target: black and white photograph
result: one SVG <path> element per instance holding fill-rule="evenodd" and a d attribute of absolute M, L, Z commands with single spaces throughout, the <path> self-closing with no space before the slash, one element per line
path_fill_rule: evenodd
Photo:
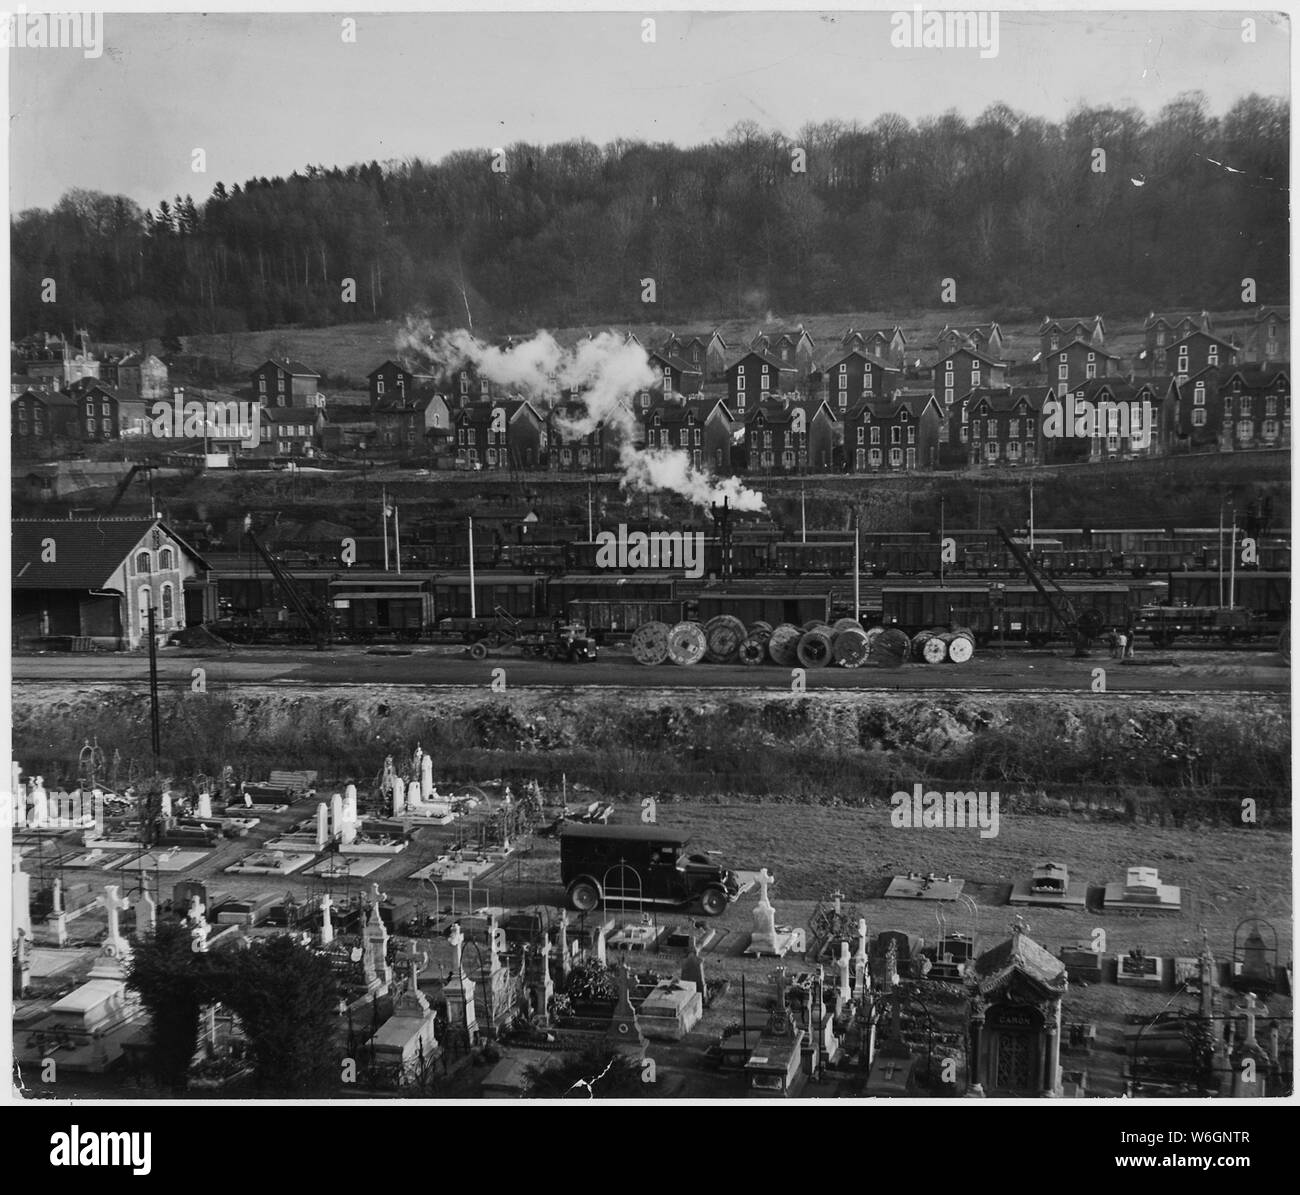
<path fill-rule="evenodd" d="M 10 1105 L 149 1109 L 178 1104 L 831 1103 L 939 1107 L 1123 1104 L 1097 1167 L 1248 1167 L 1253 1142 L 1227 1133 L 1156 1133 L 1144 1114 L 1281 1107 L 1294 1098 L 1290 581 L 1291 18 L 1270 9 L 973 9 L 847 8 L 206 11 L 0 13 L 7 71 L 11 426 L 8 464 Z M 73 1119 L 40 1148 L 40 1163 L 150 1170 L 149 1135 L 95 1133 Z"/>

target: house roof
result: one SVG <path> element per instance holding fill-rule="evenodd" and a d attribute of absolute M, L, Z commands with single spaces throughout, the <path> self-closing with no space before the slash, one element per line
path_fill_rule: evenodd
<path fill-rule="evenodd" d="M 1164 349 L 1166 353 L 1196 337 L 1201 337 L 1211 342 L 1236 351 L 1240 347 L 1198 328 L 1173 342 Z"/>
<path fill-rule="evenodd" d="M 719 407 L 724 417 L 730 420 L 732 416 L 725 403 L 719 398 L 696 398 L 678 402 L 657 402 L 643 413 L 643 422 L 650 422 L 657 414 L 661 424 L 686 422 L 688 415 L 693 416 L 696 422 L 704 423 Z M 770 404 L 777 407 L 781 404 Z"/>
<path fill-rule="evenodd" d="M 527 400 L 509 399 L 511 400 L 487 401 L 473 403 L 461 409 L 456 416 L 457 422 L 465 422 L 474 425 L 490 422 L 496 408 L 505 408 L 507 422 L 511 422 L 522 409 L 527 408 L 537 419 L 541 418 L 536 409 Z"/>
<path fill-rule="evenodd" d="M 751 344 L 756 344 L 765 338 L 770 342 L 774 340 L 788 339 L 796 343 L 806 335 L 811 342 L 811 335 L 803 328 L 779 328 L 767 330 L 761 330 L 755 334 Z"/>
<path fill-rule="evenodd" d="M 1006 363 L 992 358 L 967 344 L 963 344 L 940 356 L 931 368 L 936 368 L 946 360 L 960 353 L 966 353 L 983 363 L 995 368 L 1006 368 Z"/>
<path fill-rule="evenodd" d="M 1036 413 L 1042 410 L 1045 399 L 1044 388 L 1040 389 L 1004 387 L 981 387 L 973 390 L 962 398 L 962 402 L 972 405 L 985 401 L 992 411 L 1002 414 L 1012 412 L 1020 403 L 1025 402 L 1031 411 Z"/>
<path fill-rule="evenodd" d="M 426 411 L 431 403 L 441 397 L 435 389 L 428 387 L 422 387 L 409 394 L 386 395 L 378 400 L 375 409 L 375 414 L 395 414 Z"/>
<path fill-rule="evenodd" d="M 1261 307 L 1252 317 L 1253 322 L 1262 322 L 1271 317 L 1275 317 L 1281 320 L 1289 322 L 1289 305 L 1269 306 Z"/>
<path fill-rule="evenodd" d="M 852 348 L 838 353 L 824 362 L 820 369 L 826 371 L 852 358 L 858 359 L 888 373 L 897 373 L 901 371 L 896 367 L 886 365 L 879 359 L 864 352 L 860 349 Z"/>
<path fill-rule="evenodd" d="M 1100 325 L 1104 328 L 1104 319 L 1099 315 L 1092 317 L 1066 317 L 1058 318 L 1046 317 L 1040 326 L 1039 335 L 1047 332 L 1054 326 L 1063 329 L 1071 328 L 1077 326 L 1082 326 L 1090 329 Z"/>
<path fill-rule="evenodd" d="M 264 408 L 259 411 L 259 420 L 264 423 L 272 425 L 283 424 L 314 424 L 321 413 L 315 408 Z"/>
<path fill-rule="evenodd" d="M 697 340 L 706 347 L 715 336 L 726 348 L 726 342 L 717 328 L 710 330 L 702 330 L 675 332 L 670 332 L 664 339 L 663 343 L 666 344 L 674 340 L 686 345 Z"/>
<path fill-rule="evenodd" d="M 1240 377 L 1245 385 L 1252 388 L 1266 388 L 1270 386 L 1281 376 L 1289 383 L 1289 362 L 1283 362 L 1266 369 L 1256 366 L 1252 367 L 1234 368 L 1225 375 L 1225 380 L 1229 380 L 1234 377 Z"/>
<path fill-rule="evenodd" d="M 656 360 L 668 366 L 675 371 L 699 376 L 701 372 L 699 368 L 681 358 L 659 350 L 653 350 L 647 354 L 650 359 Z"/>
<path fill-rule="evenodd" d="M 826 409 L 827 414 L 833 421 L 837 418 L 823 399 L 805 399 L 788 403 L 776 401 L 762 401 L 755 404 L 744 413 L 744 422 L 749 423 L 754 422 L 761 413 L 764 417 L 766 423 L 778 425 L 791 422 L 795 410 L 804 409 L 808 420 L 815 418 L 822 408 Z"/>
<path fill-rule="evenodd" d="M 859 329 L 850 327 L 841 339 L 841 344 L 846 344 L 855 336 L 859 336 L 868 341 L 878 338 L 889 342 L 897 335 L 905 344 L 907 339 L 900 326 L 895 325 L 888 330 L 878 329 Z"/>
<path fill-rule="evenodd" d="M 16 519 L 11 522 L 11 566 L 13 587 L 23 589 L 96 589 L 105 586 L 113 574 L 151 528 L 158 526 L 205 571 L 208 564 L 166 524 L 155 518 L 102 518 L 80 520 Z M 42 561 L 43 543 L 45 539 L 54 539 L 55 557 L 53 561 Z"/>
<path fill-rule="evenodd" d="M 1092 343 L 1091 341 L 1077 337 L 1055 350 L 1048 350 L 1053 353 L 1063 352 L 1077 345 L 1089 352 L 1092 352 L 1112 360 L 1122 360 L 1118 354 L 1110 353 L 1101 347 Z"/>
<path fill-rule="evenodd" d="M 727 372 L 734 370 L 736 366 L 752 357 L 757 357 L 763 362 L 782 372 L 792 373 L 796 372 L 794 366 L 781 361 L 776 357 L 760 348 L 752 348 L 734 359 L 727 367 Z"/>
<path fill-rule="evenodd" d="M 926 407 L 932 404 L 939 407 L 932 391 L 924 390 L 899 391 L 896 396 L 891 397 L 865 400 L 855 405 L 848 414 L 850 419 L 861 419 L 865 413 L 875 420 L 887 420 L 896 419 L 900 412 L 904 410 L 915 419 L 919 418 Z"/>
<path fill-rule="evenodd" d="M 1110 393 L 1114 401 L 1126 401 L 1133 398 L 1137 392 L 1135 386 L 1125 378 L 1117 377 L 1113 378 L 1099 378 L 1089 379 L 1079 385 L 1072 387 L 1070 392 L 1076 395 L 1082 394 L 1086 400 L 1093 401 L 1105 391 Z"/>
<path fill-rule="evenodd" d="M 285 370 L 294 376 L 321 377 L 318 373 L 299 361 L 289 359 L 279 360 L 272 358 L 268 358 L 253 372 L 258 372 L 268 364 L 276 368 Z"/>
<path fill-rule="evenodd" d="M 1010 938 L 982 954 L 975 960 L 975 971 L 980 992 L 986 995 L 1005 989 L 1017 974 L 1027 978 L 1033 984 L 1053 994 L 1063 994 L 1068 988 L 1068 979 L 1064 963 L 1021 931 L 1015 930 Z"/>
<path fill-rule="evenodd" d="M 28 387 L 18 395 L 12 397 L 11 402 L 24 397 L 28 397 L 38 400 L 48 407 L 53 408 L 59 408 L 72 412 L 76 412 L 78 400 L 74 396 L 60 392 Z"/>

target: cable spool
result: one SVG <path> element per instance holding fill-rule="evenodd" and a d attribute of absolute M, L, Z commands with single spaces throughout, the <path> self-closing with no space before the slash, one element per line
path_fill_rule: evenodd
<path fill-rule="evenodd" d="M 803 634 L 796 647 L 797 659 L 806 668 L 818 668 L 826 666 L 832 660 L 832 639 L 830 628 L 823 626 Z"/>
<path fill-rule="evenodd" d="M 954 663 L 965 663 L 971 659 L 975 650 L 975 641 L 973 633 L 967 629 L 963 628 L 954 632 L 948 645 L 948 659 Z"/>
<path fill-rule="evenodd" d="M 948 658 L 948 644 L 950 636 L 943 634 L 932 634 L 922 645 L 921 654 L 927 664 L 940 664 L 946 662 Z"/>
<path fill-rule="evenodd" d="M 668 656 L 668 645 L 669 627 L 663 622 L 651 621 L 637 628 L 631 637 L 631 648 L 635 659 L 642 665 L 652 666 L 664 663 Z"/>
<path fill-rule="evenodd" d="M 697 664 L 704 657 L 707 647 L 704 630 L 697 623 L 686 621 L 675 624 L 668 633 L 667 654 L 670 661 L 679 666 L 691 666 Z"/>
<path fill-rule="evenodd" d="M 747 636 L 746 629 L 742 621 L 731 615 L 723 614 L 710 619 L 703 627 L 706 640 L 706 658 L 709 662 L 721 664 L 735 661 L 740 646 Z"/>
<path fill-rule="evenodd" d="M 761 665 L 768 658 L 767 637 L 757 637 L 750 635 L 739 645 L 737 657 L 742 665 L 749 666 Z"/>
<path fill-rule="evenodd" d="M 761 637 L 765 643 L 771 635 L 773 628 L 769 622 L 760 620 L 751 624 L 749 628 L 749 637 Z"/>
<path fill-rule="evenodd" d="M 820 629 L 828 628 L 828 624 L 822 619 L 813 619 L 804 623 L 800 629 L 805 633 Z"/>
<path fill-rule="evenodd" d="M 832 639 L 832 656 L 835 662 L 842 667 L 857 668 L 866 661 L 869 649 L 869 634 L 856 625 L 839 630 Z"/>
<path fill-rule="evenodd" d="M 782 623 L 773 630 L 768 642 L 768 651 L 772 660 L 779 665 L 792 668 L 798 664 L 797 645 L 803 633 L 800 627 L 787 623 Z"/>
<path fill-rule="evenodd" d="M 893 627 L 883 629 L 880 634 L 870 646 L 869 659 L 871 663 L 884 667 L 900 667 L 908 659 L 911 648 L 911 642 L 905 632 Z"/>
<path fill-rule="evenodd" d="M 866 637 L 868 653 L 871 651 L 877 641 L 886 629 L 883 626 L 877 625 L 866 630 Z"/>
<path fill-rule="evenodd" d="M 934 635 L 934 631 L 926 630 L 917 633 L 910 641 L 910 648 L 912 656 L 919 661 L 928 662 L 924 654 L 925 645 Z"/>
<path fill-rule="evenodd" d="M 847 630 L 857 629 L 861 629 L 859 622 L 855 619 L 846 617 L 836 620 L 832 625 L 832 630 L 837 633 Z"/>

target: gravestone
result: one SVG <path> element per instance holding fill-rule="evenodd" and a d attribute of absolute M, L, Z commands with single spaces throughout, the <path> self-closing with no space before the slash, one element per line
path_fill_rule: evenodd
<path fill-rule="evenodd" d="M 840 953 L 838 961 L 838 984 L 836 998 L 835 1012 L 838 1017 L 852 998 L 850 975 L 851 962 L 848 941 L 840 940 Z"/>
<path fill-rule="evenodd" d="M 421 800 L 428 801 L 433 793 L 433 780 L 432 776 L 433 766 L 431 756 L 426 754 L 422 758 L 419 771 Z"/>
<path fill-rule="evenodd" d="M 319 803 L 317 809 L 316 846 L 319 851 L 326 846 L 329 840 L 328 815 L 327 806 L 323 803 Z"/>
<path fill-rule="evenodd" d="M 46 920 L 46 926 L 54 934 L 57 946 L 62 947 L 66 945 L 68 940 L 68 917 L 63 902 L 62 887 L 62 879 L 56 875 L 52 884 L 52 902 L 51 911 Z"/>
<path fill-rule="evenodd" d="M 164 791 L 161 796 L 160 801 L 160 813 L 163 820 L 169 822 L 173 819 L 172 800 L 172 796 L 170 791 Z"/>
<path fill-rule="evenodd" d="M 694 984 L 701 997 L 702 1001 L 707 998 L 707 989 L 705 981 L 705 971 L 703 963 L 693 943 L 690 953 L 682 964 L 681 976 L 683 980 Z"/>
<path fill-rule="evenodd" d="M 16 849 L 11 856 L 11 905 L 15 928 L 15 932 L 21 930 L 30 941 L 32 930 L 30 915 L 30 876 L 22 868 L 22 860 Z"/>
<path fill-rule="evenodd" d="M 452 925 L 447 939 L 453 950 L 453 964 L 451 976 L 444 988 L 444 996 L 447 1007 L 447 1019 L 450 1030 L 458 1034 L 463 1034 L 466 1046 L 473 1044 L 478 1032 L 478 1027 L 475 1006 L 475 982 L 464 974 L 462 963 L 462 951 L 465 940 L 459 921 Z"/>
<path fill-rule="evenodd" d="M 750 941 L 745 951 L 745 955 L 783 957 L 791 948 L 793 935 L 787 931 L 779 930 L 776 925 L 776 914 L 768 896 L 768 888 L 774 881 L 774 877 L 765 868 L 754 874 L 760 889 L 759 900 L 752 913 L 753 920 Z"/>
<path fill-rule="evenodd" d="M 327 892 L 322 895 L 320 903 L 322 918 L 322 922 L 320 934 L 320 945 L 329 946 L 334 940 L 334 931 L 331 914 L 333 903 L 332 893 Z"/>
<path fill-rule="evenodd" d="M 631 1003 L 631 971 L 625 963 L 620 963 L 617 968 L 617 974 L 619 994 L 606 1035 L 606 1042 L 623 1054 L 640 1058 L 645 1056 L 646 1039 L 638 1021 L 637 1014 Z"/>
<path fill-rule="evenodd" d="M 332 837 L 341 839 L 343 830 L 343 801 L 341 793 L 335 791 L 330 798 L 330 833 Z"/>
<path fill-rule="evenodd" d="M 91 979 L 125 980 L 132 949 L 121 933 L 120 913 L 129 907 L 129 901 L 120 895 L 118 885 L 105 885 L 104 903 L 108 921 L 107 935 L 90 974 Z"/>
<path fill-rule="evenodd" d="M 403 1080 L 409 1076 L 411 1065 L 420 1061 L 431 1062 L 441 1053 L 435 1033 L 436 1015 L 419 986 L 418 977 L 428 960 L 427 954 L 411 950 L 397 954 L 398 964 L 406 963 L 408 968 L 406 981 L 394 999 L 392 1015 L 375 1034 L 372 1040 L 377 1062 L 400 1066 Z"/>
<path fill-rule="evenodd" d="M 206 819 L 212 817 L 211 795 L 206 789 L 199 793 L 197 799 L 197 817 Z"/>
<path fill-rule="evenodd" d="M 376 997 L 387 992 L 392 979 L 391 968 L 387 960 L 388 931 L 381 918 L 379 900 L 375 899 L 370 906 L 370 914 L 364 930 L 363 973 L 368 988 Z M 378 884 L 371 886 L 377 893 Z"/>
<path fill-rule="evenodd" d="M 567 910 L 561 909 L 560 914 L 558 944 L 561 975 L 563 980 L 567 980 L 571 967 L 570 946 L 568 936 Z"/>

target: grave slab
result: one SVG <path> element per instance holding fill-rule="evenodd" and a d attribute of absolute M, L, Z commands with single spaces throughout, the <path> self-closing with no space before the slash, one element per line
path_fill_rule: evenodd
<path fill-rule="evenodd" d="M 1107 911 L 1162 912 L 1181 912 L 1181 887 L 1162 883 L 1154 866 L 1135 866 L 1127 869 L 1126 878 L 1121 881 L 1114 881 L 1105 885 L 1103 907 Z"/>
<path fill-rule="evenodd" d="M 617 929 L 607 940 L 607 944 L 610 948 L 625 950 L 647 950 L 652 947 L 660 932 L 655 926 L 638 923 L 626 923 Z"/>
<path fill-rule="evenodd" d="M 791 951 L 800 952 L 803 948 L 803 930 L 788 926 L 776 926 L 769 941 L 755 942 L 752 937 L 750 943 L 743 952 L 748 957 L 771 957 L 782 958 Z"/>
<path fill-rule="evenodd" d="M 1116 981 L 1120 986 L 1135 986 L 1159 989 L 1164 987 L 1164 959 L 1159 956 L 1136 956 L 1126 953 L 1116 953 L 1115 957 L 1117 966 Z"/>
<path fill-rule="evenodd" d="M 322 860 L 306 870 L 306 874 L 327 878 L 364 877 L 386 866 L 390 860 L 385 856 L 366 856 L 350 857 L 350 851 L 346 861 L 333 857 Z"/>
<path fill-rule="evenodd" d="M 107 867 L 111 869 L 126 870 L 137 868 L 172 873 L 183 871 L 207 858 L 213 852 L 209 850 L 189 850 L 178 847 L 170 847 L 126 856 Z"/>
<path fill-rule="evenodd" d="M 118 866 L 125 856 L 120 852 L 106 851 L 100 848 L 96 848 L 77 855 L 63 862 L 64 868 L 97 868 L 108 869 Z"/>
<path fill-rule="evenodd" d="M 959 898 L 964 890 L 965 880 L 960 878 L 942 877 L 931 877 L 917 873 L 910 873 L 906 875 L 895 875 L 884 894 L 885 898 L 934 901 L 953 901 Z"/>
<path fill-rule="evenodd" d="M 316 851 L 284 850 L 267 847 L 266 850 L 255 852 L 237 861 L 224 869 L 227 874 L 267 875 L 287 875 L 298 871 L 305 867 L 316 858 Z"/>
<path fill-rule="evenodd" d="M 693 1029 L 703 1016 L 702 998 L 694 983 L 683 980 L 666 979 L 659 982 L 642 1002 L 637 1012 L 644 1035 L 654 1040 L 667 1040 L 678 1041 Z"/>

